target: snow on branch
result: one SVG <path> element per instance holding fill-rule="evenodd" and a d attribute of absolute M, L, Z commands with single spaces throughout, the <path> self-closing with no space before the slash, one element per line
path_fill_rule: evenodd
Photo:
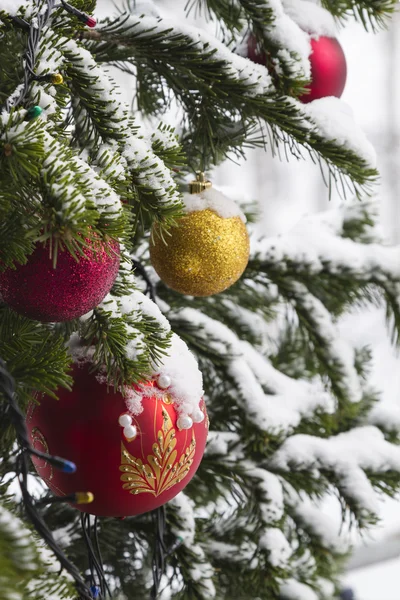
<path fill-rule="evenodd" d="M 128 41 L 132 35 L 136 42 L 154 38 L 163 39 L 167 42 L 170 41 L 171 45 L 175 43 L 187 44 L 194 54 L 205 54 L 206 60 L 211 62 L 218 66 L 219 78 L 238 81 L 245 87 L 247 96 L 255 96 L 264 94 L 274 90 L 272 79 L 265 67 L 254 63 L 243 57 L 232 53 L 227 46 L 202 29 L 170 19 L 163 19 L 150 16 L 137 16 L 124 13 L 120 18 L 121 28 L 116 30 L 116 21 L 108 26 L 100 27 L 98 31 L 99 35 L 115 32 L 120 38 L 120 42 Z M 194 56 L 181 56 L 183 68 L 187 61 L 193 60 Z M 168 61 L 168 56 L 163 57 Z"/>
<path fill-rule="evenodd" d="M 309 586 L 298 581 L 294 579 L 288 579 L 280 586 L 280 590 L 283 600 L 319 600 L 317 593 Z"/>
<path fill-rule="evenodd" d="M 58 561 L 43 541 L 38 539 L 34 533 L 26 527 L 22 520 L 9 511 L 6 505 L 0 505 L 0 554 L 2 571 L 1 576 L 1 597 L 7 600 L 20 600 L 27 595 L 37 598 L 41 595 L 49 600 L 69 597 L 74 593 L 73 578 L 63 569 Z"/>
<path fill-rule="evenodd" d="M 379 507 L 378 494 L 369 478 L 377 474 L 382 478 L 391 471 L 400 471 L 400 448 L 386 441 L 382 432 L 373 426 L 365 426 L 354 429 L 326 439 L 308 435 L 294 435 L 286 440 L 270 460 L 269 466 L 280 471 L 312 471 L 315 477 L 325 477 L 327 472 L 331 472 L 336 480 L 335 484 L 346 501 L 357 508 L 361 516 L 375 515 L 379 513 Z"/>
<path fill-rule="evenodd" d="M 216 591 L 212 579 L 214 575 L 214 570 L 211 564 L 207 561 L 205 552 L 202 546 L 195 541 L 195 533 L 196 529 L 194 509 L 194 502 L 185 494 L 182 492 L 169 501 L 168 505 L 176 515 L 176 525 L 171 525 L 171 530 L 176 536 L 182 540 L 182 544 L 190 553 L 190 565 L 188 569 L 190 577 L 196 584 L 196 592 L 200 593 L 200 596 L 195 596 L 205 600 L 216 597 Z"/>
<path fill-rule="evenodd" d="M 155 304 L 143 294 L 137 291 L 127 290 L 125 295 L 115 297 L 109 293 L 96 309 L 81 317 L 80 335 L 74 334 L 70 341 L 70 350 L 75 361 L 87 361 L 95 363 L 101 369 L 108 381 L 120 383 L 124 381 L 130 384 L 141 380 L 160 367 L 162 361 L 171 342 L 170 325 Z M 140 403 L 137 408 L 137 412 L 142 412 Z M 125 393 L 129 391 L 128 387 L 121 390 Z M 92 345 L 95 338 L 97 341 L 96 346 Z M 85 339 L 89 346 L 82 343 Z M 102 335 L 106 330 L 107 336 Z M 200 401 L 201 393 L 197 399 Z"/>
<path fill-rule="evenodd" d="M 378 402 L 372 409 L 368 417 L 368 422 L 386 431 L 395 433 L 399 435 L 400 433 L 400 406 L 396 404 L 392 403 Z"/>
<path fill-rule="evenodd" d="M 303 218 L 287 233 L 276 237 L 264 238 L 258 240 L 252 239 L 252 256 L 262 262 L 267 271 L 271 269 L 288 274 L 307 273 L 315 277 L 322 273 L 328 273 L 334 276 L 351 277 L 364 282 L 373 282 L 398 281 L 400 277 L 400 246 L 390 247 L 375 243 L 364 244 L 342 236 L 347 220 L 361 220 L 361 215 L 355 214 L 354 207 L 343 207 Z M 357 205 L 360 211 L 365 209 L 365 205 Z"/>
<path fill-rule="evenodd" d="M 234 432 L 222 431 L 214 431 L 210 430 L 208 434 L 207 443 L 205 454 L 212 456 L 219 455 L 225 458 L 228 454 L 232 457 L 232 446 L 236 446 L 233 453 L 235 460 L 239 457 L 243 459 L 243 450 L 238 444 L 240 441 L 240 435 Z"/>
<path fill-rule="evenodd" d="M 292 80 L 309 80 L 311 75 L 309 56 L 311 49 L 309 37 L 298 25 L 285 10 L 281 0 L 265 0 L 255 7 L 255 2 L 250 2 L 246 0 L 239 0 L 246 12 L 246 16 L 251 22 L 256 31 L 261 25 L 265 48 L 270 51 L 274 58 L 274 62 L 279 64 L 275 66 L 282 76 L 282 68 L 289 74 Z M 265 12 L 269 13 L 268 23 L 263 22 Z"/>
<path fill-rule="evenodd" d="M 334 324 L 332 315 L 322 302 L 309 292 L 303 284 L 294 281 L 289 287 L 289 294 L 294 302 L 296 311 L 301 322 L 306 326 L 313 341 L 316 353 L 324 363 L 332 384 L 332 389 L 339 401 L 356 403 L 362 400 L 362 389 L 358 373 L 355 367 L 355 352 L 351 344 L 340 338 L 338 327 Z"/>
<path fill-rule="evenodd" d="M 14 17 L 20 14 L 27 16 L 33 12 L 34 8 L 34 2 L 31 0 L 0 0 L 0 13 L 3 12 L 7 13 L 9 16 Z"/>
<path fill-rule="evenodd" d="M 226 358 L 228 375 L 234 380 L 238 392 L 236 396 L 238 404 L 246 411 L 246 416 L 256 428 L 276 435 L 283 432 L 290 433 L 304 418 L 311 418 L 316 410 L 331 414 L 335 409 L 334 399 L 323 388 L 321 383 L 317 381 L 310 383 L 305 381 L 292 379 L 276 370 L 265 357 L 248 343 L 242 341 L 225 325 L 191 308 L 184 308 L 170 315 L 170 319 L 177 318 L 198 327 L 198 335 L 202 336 L 210 347 Z"/>
<path fill-rule="evenodd" d="M 282 0 L 283 7 L 286 13 L 302 30 L 310 34 L 332 37 L 336 37 L 337 29 L 335 22 L 329 11 L 314 3 L 307 0 Z"/>
<path fill-rule="evenodd" d="M 59 211 L 59 216 L 63 215 L 72 218 L 81 211 L 86 211 L 88 201 L 94 204 L 100 214 L 106 214 L 108 219 L 116 219 L 122 215 L 122 205 L 119 197 L 107 182 L 98 175 L 89 165 L 53 136 L 45 130 L 44 135 L 46 156 L 43 164 L 42 175 L 47 187 L 50 196 L 59 200 L 57 207 Z"/>
<path fill-rule="evenodd" d="M 297 107 L 305 113 L 315 125 L 319 135 L 324 139 L 332 142 L 337 146 L 345 150 L 354 152 L 357 156 L 361 157 L 369 167 L 375 168 L 376 164 L 376 154 L 373 147 L 360 127 L 356 124 L 352 110 L 345 102 L 337 98 L 331 97 L 315 100 L 305 105 L 299 102 Z"/>
<path fill-rule="evenodd" d="M 342 524 L 335 521 L 330 513 L 324 510 L 322 503 L 311 499 L 305 492 L 296 492 L 287 482 L 285 485 L 285 502 L 293 512 L 297 521 L 317 538 L 318 538 L 323 547 L 336 554 L 344 554 L 348 552 L 350 545 L 350 537 L 346 538 L 343 531 L 341 531 Z"/>
<path fill-rule="evenodd" d="M 180 196 L 170 171 L 152 150 L 152 140 L 147 140 L 133 121 L 128 107 L 119 98 L 114 86 L 109 77 L 89 52 L 73 40 L 69 40 L 64 47 L 65 54 L 70 64 L 70 71 L 76 80 L 80 78 L 86 81 L 84 88 L 85 94 L 80 93 L 81 103 L 87 115 L 91 116 L 91 110 L 93 106 L 101 107 L 102 119 L 107 119 L 107 128 L 102 127 L 99 136 L 102 143 L 117 140 L 119 151 L 134 179 L 135 184 L 148 195 L 150 192 L 162 209 L 162 204 L 169 206 L 180 206 Z M 94 129 L 101 124 L 97 119 L 97 115 L 92 115 L 92 125 Z M 161 144 L 161 137 L 158 135 L 158 143 Z"/>
<path fill-rule="evenodd" d="M 240 118 L 253 127 L 255 118 L 266 122 L 276 142 L 280 141 L 302 145 L 318 160 L 323 159 L 327 163 L 331 176 L 340 180 L 337 172 L 353 181 L 355 192 L 359 193 L 359 186 L 368 185 L 375 180 L 377 173 L 371 165 L 371 151 L 358 127 L 350 122 L 347 114 L 344 125 L 340 120 L 343 109 L 338 109 L 336 103 L 332 119 L 327 123 L 327 110 L 306 108 L 293 98 L 278 92 L 266 67 L 257 64 L 231 51 L 211 35 L 200 29 L 168 19 L 161 19 L 151 16 L 140 17 L 124 12 L 112 22 L 106 22 L 95 31 L 85 33 L 86 44 L 99 62 L 122 64 L 141 62 L 141 67 L 152 72 L 156 71 L 180 100 L 189 117 L 185 123 L 190 130 L 192 120 L 204 124 L 204 150 L 214 161 L 211 150 L 215 145 L 207 132 L 207 125 L 209 121 L 219 125 L 225 132 L 220 141 L 229 151 L 229 145 L 238 145 L 234 128 L 230 132 L 226 124 L 227 110 L 231 116 L 230 124 Z M 207 106 L 207 119 L 202 121 L 201 108 Z M 176 85 L 174 71 L 180 74 L 180 90 Z M 287 17 L 298 32 L 298 37 L 307 36 Z"/>
<path fill-rule="evenodd" d="M 148 394 L 154 395 L 158 393 L 154 387 L 148 388 L 143 386 L 139 394 L 131 390 L 131 382 L 139 383 L 152 377 L 167 376 L 170 380 L 169 391 L 172 395 L 177 413 L 181 415 L 190 415 L 197 409 L 204 395 L 202 375 L 198 367 L 196 359 L 183 340 L 177 335 L 171 332 L 170 324 L 154 302 L 137 290 L 129 290 L 123 295 L 108 294 L 95 310 L 81 317 L 80 337 L 73 333 L 70 343 L 70 350 L 76 362 L 93 362 L 101 369 L 100 377 L 113 381 L 125 381 L 128 385 L 122 385 L 121 391 L 126 397 L 132 414 L 139 414 L 143 411 L 142 400 Z M 98 340 L 95 346 L 88 346 L 81 343 L 82 338 L 90 341 L 94 339 Z M 103 332 L 108 332 L 104 340 Z"/>
<path fill-rule="evenodd" d="M 284 515 L 284 499 L 283 488 L 279 476 L 255 465 L 249 461 L 242 461 L 241 466 L 246 470 L 246 475 L 255 480 L 255 486 L 259 491 L 261 498 L 260 505 L 259 505 L 264 526 L 271 526 L 272 523 L 276 523 L 280 521 Z"/>

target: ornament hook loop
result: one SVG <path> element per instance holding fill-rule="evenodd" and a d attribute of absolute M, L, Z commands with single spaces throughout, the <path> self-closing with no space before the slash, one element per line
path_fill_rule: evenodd
<path fill-rule="evenodd" d="M 198 194 L 212 187 L 211 181 L 206 180 L 204 172 L 198 171 L 196 174 L 196 180 L 191 181 L 189 184 L 189 194 Z"/>

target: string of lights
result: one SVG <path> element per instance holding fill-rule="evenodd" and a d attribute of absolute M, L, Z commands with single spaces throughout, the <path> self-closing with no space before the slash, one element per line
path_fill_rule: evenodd
<path fill-rule="evenodd" d="M 153 581 L 153 585 L 150 596 L 151 600 L 157 600 L 161 579 L 165 571 L 165 562 L 168 551 L 165 546 L 164 540 L 166 524 L 166 517 L 165 504 L 154 511 L 152 515 L 155 528 L 155 541 L 153 553 L 152 567 Z"/>
<path fill-rule="evenodd" d="M 41 452 L 31 446 L 25 422 L 25 418 L 16 401 L 15 392 L 15 382 L 7 370 L 5 362 L 0 359 L 0 393 L 6 400 L 5 408 L 8 412 L 17 435 L 19 450 L 16 460 L 16 469 L 26 513 L 38 533 L 52 550 L 62 566 L 74 579 L 80 600 L 96 599 L 101 600 L 112 597 L 106 578 L 101 555 L 98 536 L 98 518 L 93 519 L 89 514 L 81 514 L 81 525 L 85 544 L 87 548 L 89 564 L 89 573 L 86 583 L 76 566 L 71 563 L 57 543 L 38 510 L 42 507 L 59 502 L 69 502 L 73 504 L 91 503 L 93 496 L 90 492 L 78 492 L 62 497 L 48 495 L 39 499 L 34 499 L 28 490 L 29 456 L 33 455 L 46 461 L 64 472 L 73 473 L 76 469 L 75 465 L 67 460 Z M 27 99 L 32 81 L 48 81 L 55 85 L 63 84 L 62 73 L 52 73 L 41 76 L 36 75 L 35 68 L 42 32 L 49 22 L 55 10 L 61 8 L 87 26 L 94 27 L 97 20 L 62 0 L 38 0 L 34 25 L 21 17 L 11 17 L 14 26 L 26 32 L 28 36 L 26 49 L 23 60 L 23 80 L 1 109 L 10 113 L 19 107 L 27 108 L 27 119 L 37 118 L 43 110 L 38 106 L 29 106 Z M 158 597 L 162 576 L 165 571 L 166 558 L 181 544 L 176 542 L 169 550 L 165 547 L 166 513 L 164 505 L 152 513 L 155 530 L 155 535 L 153 555 L 153 585 L 150 596 L 154 600 Z M 133 261 L 133 267 L 146 283 L 146 292 L 152 300 L 156 300 L 155 287 L 148 275 L 144 266 L 138 261 Z"/>
<path fill-rule="evenodd" d="M 52 456 L 37 450 L 31 446 L 25 422 L 25 417 L 18 405 L 16 399 L 15 381 L 8 371 L 4 361 L 0 358 L 0 394 L 6 402 L 1 405 L 4 416 L 8 415 L 15 429 L 19 448 L 16 460 L 16 470 L 26 514 L 36 530 L 53 552 L 62 566 L 72 577 L 76 584 L 77 590 L 82 600 L 90 600 L 92 596 L 75 565 L 69 560 L 55 540 L 51 532 L 37 509 L 40 505 L 49 503 L 49 499 L 36 501 L 29 491 L 28 483 L 29 467 L 29 456 L 34 455 L 50 463 L 55 467 L 69 473 L 73 473 L 76 468 L 74 464 L 59 457 Z M 68 498 L 60 498 L 59 501 L 66 501 Z"/>
<path fill-rule="evenodd" d="M 86 584 L 77 568 L 67 557 L 55 540 L 39 511 L 40 507 L 57 502 L 90 503 L 93 499 L 93 495 L 89 492 L 79 492 L 63 497 L 47 497 L 37 500 L 29 492 L 28 480 L 29 472 L 29 457 L 33 455 L 46 461 L 56 468 L 68 473 L 73 473 L 76 469 L 74 463 L 59 457 L 49 455 L 34 448 L 30 443 L 24 415 L 17 404 L 16 397 L 15 381 L 8 371 L 4 361 L 0 358 L 0 394 L 6 402 L 2 406 L 3 413 L 8 415 L 15 429 L 19 448 L 15 463 L 17 476 L 19 483 L 26 514 L 37 532 L 53 552 L 62 566 L 71 576 L 75 582 L 80 600 L 90 600 L 97 597 Z M 56 4 L 56 0 L 37 1 L 37 8 L 34 24 L 20 17 L 14 17 L 10 20 L 17 27 L 22 29 L 28 33 L 27 47 L 23 59 L 23 80 L 11 96 L 9 96 L 1 110 L 9 113 L 25 103 L 32 82 L 47 80 L 56 85 L 63 82 L 62 74 L 57 73 L 40 77 L 35 74 L 35 67 L 41 35 L 44 29 L 49 22 L 55 9 L 61 7 L 91 27 L 96 25 L 96 20 L 66 3 Z M 39 106 L 27 106 L 27 119 L 37 117 L 42 112 Z"/>
<path fill-rule="evenodd" d="M 57 73 L 48 75 L 41 77 L 35 75 L 35 66 L 41 35 L 44 28 L 48 23 L 55 9 L 62 8 L 70 14 L 76 17 L 87 26 L 93 28 L 96 24 L 96 19 L 77 9 L 63 0 L 58 4 L 53 0 L 37 1 L 38 10 L 35 19 L 34 27 L 24 19 L 20 17 L 12 17 L 12 22 L 18 27 L 23 29 L 28 32 L 28 40 L 23 62 L 24 70 L 22 83 L 18 87 L 11 96 L 8 97 L 2 110 L 9 112 L 22 104 L 25 100 L 28 94 L 32 81 L 39 81 L 48 80 L 57 86 L 63 82 L 62 74 Z M 34 111 L 35 107 L 28 109 L 28 118 L 34 118 L 38 110 Z"/>

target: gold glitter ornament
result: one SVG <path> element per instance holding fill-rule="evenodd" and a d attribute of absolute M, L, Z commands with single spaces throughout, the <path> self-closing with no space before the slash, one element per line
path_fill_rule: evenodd
<path fill-rule="evenodd" d="M 163 282 L 172 289 L 185 295 L 200 296 L 210 296 L 225 290 L 238 280 L 247 266 L 249 255 L 249 238 L 246 227 L 240 216 L 223 217 L 203 203 L 206 207 L 202 210 L 194 210 L 179 219 L 176 227 L 171 228 L 168 235 L 163 240 L 158 225 L 153 224 L 150 248 L 150 257 L 153 266 Z M 203 189 L 210 188 L 209 182 L 204 181 L 204 177 L 201 173 L 205 185 Z M 196 194 L 197 198 L 202 201 L 202 194 Z"/>

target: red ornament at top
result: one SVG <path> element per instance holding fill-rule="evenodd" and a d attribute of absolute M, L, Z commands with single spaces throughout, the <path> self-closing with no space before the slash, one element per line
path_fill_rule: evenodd
<path fill-rule="evenodd" d="M 303 95 L 298 99 L 304 103 L 308 103 L 316 99 L 332 96 L 341 97 L 345 86 L 347 74 L 347 68 L 345 56 L 341 46 L 336 38 L 321 36 L 311 40 L 311 44 L 312 52 L 310 56 L 311 70 L 311 83 L 308 87 L 309 93 Z"/>
<path fill-rule="evenodd" d="M 309 58 L 311 65 L 311 82 L 306 88 L 310 91 L 298 98 L 303 103 L 308 103 L 316 99 L 332 96 L 341 97 L 345 86 L 347 74 L 347 68 L 345 56 L 342 48 L 337 39 L 324 36 L 310 39 L 312 51 Z M 267 60 L 265 51 L 261 49 L 254 35 L 250 35 L 247 44 L 247 56 L 252 62 L 266 66 Z"/>
<path fill-rule="evenodd" d="M 38 450 L 67 459 L 76 465 L 76 472 L 71 474 L 57 470 L 43 459 L 31 457 L 38 473 L 57 496 L 64 496 L 79 492 L 92 492 L 95 500 L 89 504 L 75 505 L 80 511 L 100 516 L 121 517 L 136 515 L 152 510 L 164 504 L 177 495 L 194 476 L 204 452 L 208 430 L 208 419 L 203 399 L 190 416 L 177 414 L 172 396 L 166 387 L 170 383 L 164 376 L 131 389 L 141 397 L 143 411 L 136 416 L 128 411 L 129 405 L 120 391 L 115 391 L 89 371 L 89 365 L 82 366 L 74 365 L 73 372 L 74 382 L 72 390 L 59 389 L 59 400 L 45 396 L 39 398 L 39 406 L 32 400 L 28 408 L 26 421 L 31 443 Z"/>
<path fill-rule="evenodd" d="M 83 248 L 84 256 L 80 256 L 78 262 L 67 250 L 58 252 L 56 268 L 53 268 L 52 260 L 49 255 L 49 246 L 39 243 L 24 265 L 16 265 L 16 269 L 8 268 L 0 275 L 0 295 L 5 303 L 17 312 L 29 318 L 44 322 L 58 322 L 71 320 L 79 317 L 96 307 L 111 289 L 118 272 L 120 259 L 119 244 L 115 241 L 105 242 L 86 240 L 88 247 Z"/>

